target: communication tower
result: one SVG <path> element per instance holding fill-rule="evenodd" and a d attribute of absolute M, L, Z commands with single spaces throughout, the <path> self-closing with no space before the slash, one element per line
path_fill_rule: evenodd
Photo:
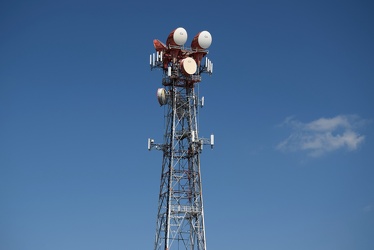
<path fill-rule="evenodd" d="M 194 37 L 190 48 L 184 47 L 188 35 L 184 28 L 180 27 L 170 33 L 165 44 L 156 38 L 153 42 L 156 52 L 150 55 L 150 63 L 151 69 L 161 69 L 163 73 L 162 83 L 163 87 L 157 90 L 157 98 L 160 105 L 164 106 L 165 126 L 164 142 L 160 144 L 155 143 L 153 139 L 148 139 L 148 150 L 157 149 L 163 151 L 163 156 L 155 239 L 154 250 L 183 250 L 206 250 L 206 243 L 200 161 L 200 155 L 204 145 L 209 144 L 213 149 L 214 141 L 214 134 L 207 138 L 200 138 L 198 134 L 198 122 L 197 118 L 198 108 L 204 106 L 204 98 L 199 99 L 195 86 L 200 82 L 202 73 L 213 74 L 213 63 L 206 57 L 208 53 L 207 48 L 211 45 L 212 39 L 211 34 L 207 31 L 202 31 Z"/>

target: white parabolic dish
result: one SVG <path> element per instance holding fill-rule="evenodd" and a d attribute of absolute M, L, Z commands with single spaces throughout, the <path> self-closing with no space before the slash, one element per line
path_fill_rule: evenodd
<path fill-rule="evenodd" d="M 174 31 L 173 38 L 174 42 L 178 45 L 180 45 L 180 46 L 185 44 L 187 40 L 188 36 L 187 38 L 187 32 L 184 28 L 180 27 L 178 28 Z"/>
<path fill-rule="evenodd" d="M 167 102 L 167 94 L 165 89 L 163 88 L 159 88 L 157 91 L 157 97 L 158 101 L 161 106 L 166 104 Z"/>
<path fill-rule="evenodd" d="M 187 57 L 181 61 L 181 68 L 184 73 L 187 74 L 191 75 L 195 73 L 197 69 L 197 65 L 195 60 L 191 57 Z"/>
<path fill-rule="evenodd" d="M 207 31 L 204 31 L 200 32 L 200 33 L 198 37 L 198 43 L 201 48 L 206 49 L 210 46 L 212 42 L 212 38 L 210 33 Z"/>
<path fill-rule="evenodd" d="M 191 44 L 191 47 L 194 49 L 198 48 L 199 49 L 205 49 L 209 48 L 212 42 L 212 38 L 211 34 L 207 31 L 203 31 L 199 33 L 194 37 L 194 38 Z"/>

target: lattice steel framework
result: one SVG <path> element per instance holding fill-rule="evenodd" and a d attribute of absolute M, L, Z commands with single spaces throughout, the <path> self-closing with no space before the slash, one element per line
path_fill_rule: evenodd
<path fill-rule="evenodd" d="M 212 148 L 215 140 L 212 134 L 209 139 L 199 137 L 197 116 L 198 108 L 203 106 L 203 98 L 199 99 L 194 86 L 201 81 L 201 73 L 212 73 L 212 64 L 206 57 L 204 66 L 200 61 L 209 52 L 200 46 L 195 46 L 188 49 L 169 40 L 166 45 L 154 39 L 156 53 L 150 56 L 151 69 L 160 68 L 163 72 L 162 88 L 158 89 L 157 95 L 160 105 L 165 105 L 165 129 L 164 140 L 163 144 L 156 144 L 153 139 L 148 139 L 148 150 L 153 148 L 162 150 L 163 156 L 158 208 L 154 249 L 159 250 L 183 249 L 190 250 L 206 250 L 206 244 L 201 176 L 200 165 L 200 156 L 204 144 L 209 144 Z M 178 28 L 169 35 L 181 29 L 185 32 L 184 28 Z M 196 63 L 196 71 L 194 71 L 194 63 Z M 189 63 L 185 60 L 195 60 Z M 211 41 L 211 37 L 204 37 Z"/>

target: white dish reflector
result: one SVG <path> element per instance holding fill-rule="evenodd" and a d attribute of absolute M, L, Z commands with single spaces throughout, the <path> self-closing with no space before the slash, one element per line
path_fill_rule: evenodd
<path fill-rule="evenodd" d="M 158 101 L 161 106 L 165 105 L 167 102 L 167 93 L 165 89 L 163 88 L 159 88 L 157 91 L 157 97 Z"/>
<path fill-rule="evenodd" d="M 197 65 L 195 60 L 191 57 L 186 57 L 185 59 L 181 60 L 180 65 L 182 72 L 187 75 L 191 75 L 195 73 L 197 69 Z"/>
<path fill-rule="evenodd" d="M 168 37 L 167 40 L 166 44 L 169 45 L 176 45 L 181 46 L 185 44 L 187 40 L 187 32 L 184 28 L 180 27 L 171 32 Z"/>
<path fill-rule="evenodd" d="M 209 48 L 212 42 L 212 38 L 211 34 L 207 31 L 203 31 L 199 33 L 198 33 L 194 38 L 191 44 L 191 47 L 194 49 L 205 49 Z"/>

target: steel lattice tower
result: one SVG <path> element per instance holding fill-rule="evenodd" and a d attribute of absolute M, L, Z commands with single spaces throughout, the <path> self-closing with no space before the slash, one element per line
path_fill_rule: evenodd
<path fill-rule="evenodd" d="M 165 105 L 165 129 L 164 140 L 163 144 L 156 144 L 153 139 L 148 139 L 148 150 L 153 148 L 163 151 L 163 156 L 155 241 L 154 250 L 161 250 L 183 249 L 190 250 L 206 250 L 206 243 L 201 175 L 200 168 L 200 156 L 204 144 L 214 145 L 214 138 L 212 134 L 209 139 L 199 137 L 197 116 L 198 108 L 203 106 L 205 98 L 199 99 L 194 86 L 201 81 L 201 73 L 212 73 L 213 63 L 205 57 L 209 53 L 206 49 L 210 46 L 212 39 L 209 32 L 203 31 L 197 34 L 192 41 L 191 48 L 182 47 L 187 39 L 187 32 L 182 28 L 178 28 L 171 32 L 165 45 L 157 39 L 153 41 L 156 52 L 150 55 L 150 61 L 151 69 L 160 68 L 163 73 L 162 83 L 164 87 L 157 90 L 157 97 L 161 106 Z M 204 66 L 202 63 L 204 57 Z"/>

